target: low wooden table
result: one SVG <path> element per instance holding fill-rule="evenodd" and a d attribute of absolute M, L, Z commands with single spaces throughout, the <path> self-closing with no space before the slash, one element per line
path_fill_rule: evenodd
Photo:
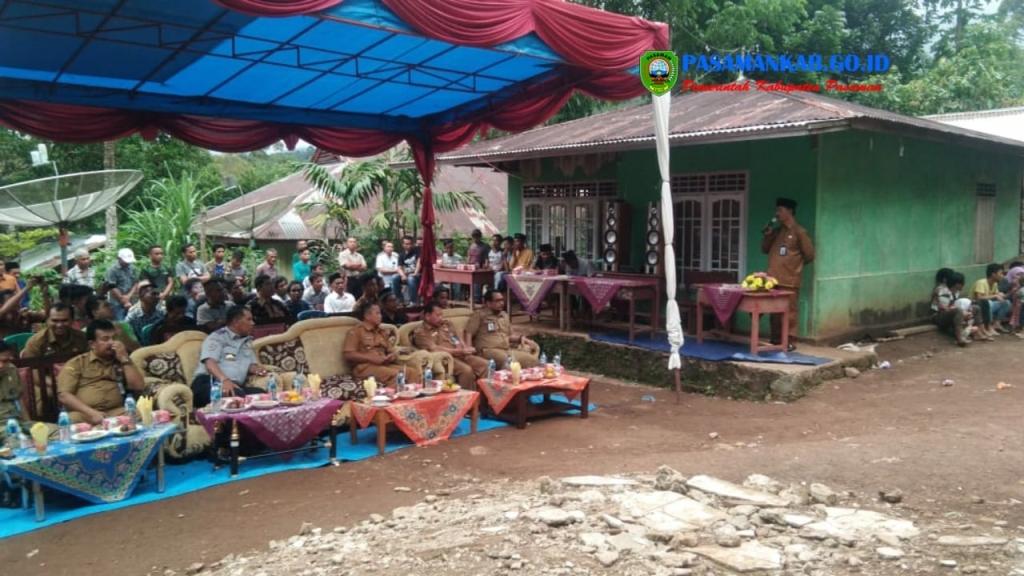
<path fill-rule="evenodd" d="M 735 311 L 750 313 L 751 317 L 750 352 L 755 355 L 760 352 L 773 351 L 787 351 L 789 343 L 789 299 L 793 292 L 779 290 L 764 292 L 749 291 L 744 294 Z M 760 343 L 760 317 L 763 313 L 767 315 L 776 314 L 782 314 L 781 333 L 781 344 L 777 345 L 771 344 L 765 345 Z M 703 287 L 699 287 L 698 294 L 696 319 L 697 327 L 697 340 L 702 344 L 704 337 L 704 316 L 705 308 L 711 308 L 704 291 Z M 732 336 L 731 327 L 727 326 L 729 336 Z"/>
<path fill-rule="evenodd" d="M 559 378 L 534 381 L 521 381 L 518 386 L 513 387 L 509 382 L 500 380 L 488 385 L 486 378 L 476 381 L 480 390 L 485 413 L 497 419 L 502 420 L 514 425 L 519 429 L 525 428 L 527 420 L 559 414 L 578 409 L 583 420 L 589 417 L 589 395 L 590 379 L 563 373 Z M 575 405 L 571 402 L 551 399 L 551 393 L 572 394 L 579 392 L 580 406 Z M 530 403 L 530 397 L 536 394 L 543 394 L 543 401 L 539 404 Z"/>
<path fill-rule="evenodd" d="M 494 271 L 486 269 L 464 270 L 436 265 L 434 267 L 434 284 L 444 282 L 453 284 L 470 285 L 469 298 L 469 306 L 471 310 L 475 308 L 475 303 L 476 287 L 479 285 L 493 285 L 494 281 Z"/>
<path fill-rule="evenodd" d="M 377 408 L 363 405 L 356 406 L 357 402 L 353 400 L 350 425 L 350 442 L 355 445 L 358 439 L 357 432 L 360 427 L 367 427 L 371 422 L 376 428 L 378 454 L 385 454 L 386 444 L 387 428 L 389 424 L 402 430 L 408 423 L 395 421 L 399 414 L 392 411 L 401 409 L 403 405 L 419 402 L 429 402 L 452 395 L 469 396 L 470 405 L 469 410 L 472 434 L 477 432 L 479 421 L 479 392 L 462 390 L 454 393 L 441 393 L 436 395 L 407 400 L 397 400 L 386 406 Z M 431 439 L 424 440 L 416 438 L 406 430 L 402 431 L 419 446 L 429 445 L 447 439 L 465 413 L 461 414 L 456 414 L 457 420 L 446 433 L 442 433 Z M 360 418 L 357 414 L 357 410 L 372 411 L 370 422 L 360 422 Z"/>

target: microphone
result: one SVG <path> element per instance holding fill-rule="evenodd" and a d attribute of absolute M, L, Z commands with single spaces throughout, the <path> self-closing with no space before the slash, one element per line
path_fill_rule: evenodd
<path fill-rule="evenodd" d="M 777 217 L 774 217 L 764 226 L 763 231 L 766 233 L 773 229 L 778 223 L 779 222 Z"/>

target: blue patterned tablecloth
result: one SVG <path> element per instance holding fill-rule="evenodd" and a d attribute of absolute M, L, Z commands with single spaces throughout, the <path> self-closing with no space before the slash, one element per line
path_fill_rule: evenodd
<path fill-rule="evenodd" d="M 95 503 L 117 502 L 130 496 L 150 461 L 163 446 L 164 440 L 175 432 L 177 424 L 165 424 L 141 430 L 136 435 L 121 437 L 113 436 L 91 443 L 50 442 L 46 454 L 40 456 L 33 448 L 16 450 L 14 460 L 0 460 L 0 471 L 4 471 Z"/>

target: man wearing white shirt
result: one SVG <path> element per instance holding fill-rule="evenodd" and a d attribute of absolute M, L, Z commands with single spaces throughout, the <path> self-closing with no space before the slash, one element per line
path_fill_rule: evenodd
<path fill-rule="evenodd" d="M 328 314 L 334 314 L 352 312 L 354 309 L 356 301 L 353 295 L 345 291 L 347 282 L 347 276 L 341 273 L 335 273 L 330 276 L 331 292 L 324 300 L 324 312 Z"/>
<path fill-rule="evenodd" d="M 389 241 L 385 241 L 383 245 L 383 251 L 377 255 L 375 266 L 378 275 L 384 283 L 384 285 L 396 294 L 400 293 L 401 287 L 401 279 L 399 271 L 399 256 L 394 251 L 393 243 Z"/>
<path fill-rule="evenodd" d="M 95 288 L 95 276 L 94 271 L 91 267 L 91 258 L 87 249 L 79 249 L 74 252 L 74 257 L 76 265 L 68 270 L 63 283 L 66 284 L 75 284 Z"/>
<path fill-rule="evenodd" d="M 310 281 L 310 286 L 306 288 L 303 294 L 303 298 L 314 310 L 323 311 L 326 298 L 331 294 L 331 291 L 324 283 L 323 275 L 318 272 L 314 272 L 306 279 Z"/>

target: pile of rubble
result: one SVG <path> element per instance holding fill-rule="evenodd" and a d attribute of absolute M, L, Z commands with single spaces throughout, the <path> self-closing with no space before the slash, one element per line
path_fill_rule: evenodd
<path fill-rule="evenodd" d="M 355 526 L 323 530 L 306 524 L 289 540 L 271 542 L 269 551 L 249 556 L 230 556 L 210 566 L 193 565 L 188 572 L 228 576 L 397 574 L 404 576 L 481 574 L 566 576 L 575 575 L 659 575 L 802 574 L 828 576 L 848 574 L 924 574 L 955 573 L 1024 574 L 1024 537 L 1023 527 L 992 526 L 988 534 L 918 526 L 911 520 L 896 516 L 903 496 L 897 491 L 883 493 L 871 505 L 886 512 L 867 510 L 849 494 L 838 494 L 822 484 L 786 485 L 761 475 L 752 475 L 741 485 L 703 475 L 688 478 L 664 466 L 652 477 L 578 477 L 498 484 L 459 499 L 430 493 L 417 505 L 394 509 L 389 518 L 375 514 Z"/>

